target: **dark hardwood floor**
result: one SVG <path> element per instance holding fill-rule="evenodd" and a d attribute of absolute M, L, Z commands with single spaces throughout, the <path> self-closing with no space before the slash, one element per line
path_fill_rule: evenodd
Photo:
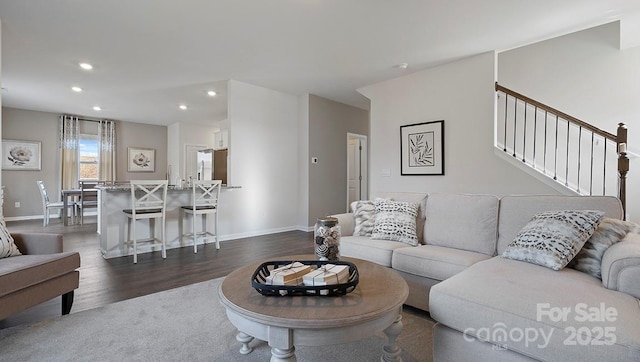
<path fill-rule="evenodd" d="M 160 252 L 138 254 L 138 263 L 134 265 L 132 256 L 108 259 L 104 259 L 99 250 L 99 236 L 96 231 L 96 217 L 85 217 L 84 225 L 63 226 L 59 220 L 53 218 L 49 226 L 43 228 L 41 220 L 8 222 L 7 226 L 10 232 L 40 232 L 64 234 L 64 251 L 78 251 L 81 257 L 80 278 L 79 287 L 76 291 L 71 313 L 77 312 L 136 297 L 221 277 L 241 266 L 262 259 L 297 254 L 313 254 L 313 233 L 296 231 L 225 241 L 221 242 L 220 250 L 216 250 L 215 244 L 200 245 L 196 255 L 191 246 L 167 250 L 167 258 L 162 260 Z M 0 329 L 50 318 L 60 315 L 61 296 L 0 321 Z"/>

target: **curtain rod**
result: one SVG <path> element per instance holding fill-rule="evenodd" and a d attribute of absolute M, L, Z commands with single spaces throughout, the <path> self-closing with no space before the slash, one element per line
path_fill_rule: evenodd
<path fill-rule="evenodd" d="M 78 118 L 79 121 L 84 121 L 95 122 L 99 123 L 103 121 L 110 121 L 106 119 L 87 118 L 87 117 L 67 114 L 63 114 L 63 116 L 67 116 L 74 117 Z"/>

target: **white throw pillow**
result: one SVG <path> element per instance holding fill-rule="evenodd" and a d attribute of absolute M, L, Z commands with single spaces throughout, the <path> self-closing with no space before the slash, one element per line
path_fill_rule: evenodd
<path fill-rule="evenodd" d="M 376 215 L 374 226 L 371 237 L 374 239 L 388 240 L 402 242 L 414 246 L 419 245 L 416 229 L 416 221 L 418 214 L 419 204 L 411 202 L 407 202 L 387 200 L 374 200 Z"/>
<path fill-rule="evenodd" d="M 0 259 L 8 257 L 22 255 L 15 244 L 14 240 L 8 231 L 6 227 L 4 219 L 0 219 Z"/>
<path fill-rule="evenodd" d="M 503 257 L 527 262 L 547 267 L 556 270 L 562 269 L 572 260 L 595 231 L 604 214 L 604 211 L 586 210 L 562 210 L 537 213 L 517 235 L 514 241 L 503 251 Z"/>
<path fill-rule="evenodd" d="M 370 200 L 359 200 L 351 203 L 351 208 L 353 212 L 355 222 L 353 235 L 360 236 L 371 236 L 373 229 L 375 221 L 375 209 L 374 202 Z"/>

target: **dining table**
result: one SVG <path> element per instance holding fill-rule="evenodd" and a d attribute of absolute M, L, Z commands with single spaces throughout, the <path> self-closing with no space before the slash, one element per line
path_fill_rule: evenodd
<path fill-rule="evenodd" d="M 63 204 L 62 213 L 62 217 L 64 225 L 67 226 L 69 225 L 67 212 L 69 206 L 73 205 L 73 202 L 75 202 L 75 198 L 80 197 L 82 190 L 79 188 L 72 189 L 61 189 L 61 196 Z M 83 193 L 94 196 L 97 196 L 97 189 L 85 189 Z M 74 221 L 75 224 L 75 218 Z"/>

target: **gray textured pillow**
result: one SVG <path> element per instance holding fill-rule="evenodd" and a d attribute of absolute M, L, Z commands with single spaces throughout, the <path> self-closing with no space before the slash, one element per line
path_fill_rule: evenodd
<path fill-rule="evenodd" d="M 6 228 L 4 219 L 0 219 L 0 259 L 8 257 L 22 255 L 16 246 L 12 237 Z"/>
<path fill-rule="evenodd" d="M 374 203 L 376 212 L 376 216 L 371 238 L 376 239 L 389 240 L 402 242 L 414 246 L 419 245 L 416 229 L 416 221 L 418 213 L 419 204 L 411 202 L 396 201 L 388 200 L 375 200 Z"/>
<path fill-rule="evenodd" d="M 593 235 L 588 239 L 583 247 L 573 260 L 569 263 L 568 267 L 584 272 L 597 278 L 602 280 L 601 269 L 602 259 L 605 252 L 609 247 L 623 239 L 629 232 L 640 233 L 640 225 L 631 222 L 608 218 L 603 218 Z"/>
<path fill-rule="evenodd" d="M 604 211 L 586 210 L 562 210 L 560 211 L 549 211 L 536 214 L 523 229 L 519 232 L 514 240 L 503 252 L 503 257 L 527 262 L 547 267 L 556 270 L 562 269 L 572 260 L 595 231 L 604 214 Z"/>
<path fill-rule="evenodd" d="M 371 236 L 373 229 L 375 221 L 375 209 L 374 202 L 370 200 L 359 200 L 351 203 L 351 208 L 353 212 L 355 222 L 354 231 L 353 235 L 366 236 Z"/>

